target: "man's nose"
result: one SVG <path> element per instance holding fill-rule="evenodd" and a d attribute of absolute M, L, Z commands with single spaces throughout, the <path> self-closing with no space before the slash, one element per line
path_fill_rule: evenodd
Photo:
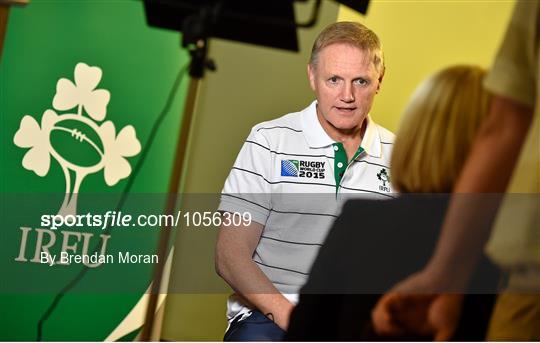
<path fill-rule="evenodd" d="M 342 91 L 340 97 L 343 102 L 345 102 L 349 103 L 354 101 L 355 100 L 353 90 L 352 85 L 348 84 L 345 84 L 342 89 Z"/>

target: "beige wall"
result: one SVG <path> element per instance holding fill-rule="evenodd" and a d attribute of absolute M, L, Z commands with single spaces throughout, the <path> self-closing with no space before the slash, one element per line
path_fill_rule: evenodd
<path fill-rule="evenodd" d="M 213 39 L 210 54 L 216 61 L 219 70 L 215 73 L 209 73 L 201 85 L 196 107 L 190 149 L 189 167 L 184 182 L 186 193 L 218 193 L 250 128 L 255 124 L 304 107 L 312 100 L 313 96 L 307 82 L 305 67 L 312 41 L 323 26 L 336 20 L 339 8 L 332 1 L 323 1 L 323 17 L 316 29 L 300 31 L 301 54 L 297 54 Z M 489 67 L 510 15 L 514 1 L 372 1 L 367 17 L 360 16 L 343 7 L 339 10 L 339 20 L 357 20 L 364 23 L 378 33 L 384 45 L 388 70 L 381 91 L 371 112 L 375 120 L 392 130 L 397 128 L 400 114 L 415 86 L 428 75 L 444 66 L 457 63 L 475 63 Z M 188 295 L 170 294 L 167 303 L 162 337 L 167 340 L 220 340 L 225 326 L 225 294 L 206 294 Z M 223 286 L 213 271 L 213 247 L 215 239 L 215 229 L 195 233 L 180 229 L 175 245 L 177 251 L 173 265 L 172 287 L 176 288 L 188 279 L 204 279 L 207 285 Z M 300 9 L 303 19 L 309 9 L 304 6 Z"/>

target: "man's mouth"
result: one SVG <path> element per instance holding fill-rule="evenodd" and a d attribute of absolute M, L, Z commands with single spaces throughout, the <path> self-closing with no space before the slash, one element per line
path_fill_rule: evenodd
<path fill-rule="evenodd" d="M 352 112 L 357 109 L 356 108 L 356 107 L 336 107 L 336 109 L 342 112 Z"/>

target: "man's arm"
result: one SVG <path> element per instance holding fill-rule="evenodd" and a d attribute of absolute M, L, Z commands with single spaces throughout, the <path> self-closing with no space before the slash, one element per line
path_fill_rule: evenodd
<path fill-rule="evenodd" d="M 252 259 L 253 254 L 259 242 L 264 226 L 255 222 L 248 226 L 224 226 L 220 228 L 216 245 L 215 263 L 216 271 L 234 290 L 238 294 L 271 319 L 285 331 L 288 326 L 290 314 L 294 306 L 280 293 Z"/>

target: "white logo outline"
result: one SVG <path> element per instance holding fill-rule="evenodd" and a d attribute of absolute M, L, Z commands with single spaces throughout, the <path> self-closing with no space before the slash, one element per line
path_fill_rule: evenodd
<path fill-rule="evenodd" d="M 110 91 L 103 89 L 96 89 L 102 75 L 102 70 L 96 66 L 90 66 L 81 62 L 75 66 L 74 77 L 75 82 L 65 78 L 58 79 L 56 93 L 53 99 L 53 108 L 57 111 L 69 111 L 77 106 L 77 113 L 58 113 L 51 109 L 46 109 L 41 118 L 41 127 L 31 115 L 26 115 L 21 119 L 20 126 L 13 139 L 14 144 L 21 148 L 29 148 L 22 160 L 22 165 L 25 169 L 33 171 L 40 177 L 46 176 L 50 168 L 50 160 L 51 156 L 58 162 L 65 176 L 66 187 L 64 200 L 59 210 L 58 215 L 76 214 L 78 193 L 83 180 L 87 175 L 95 173 L 103 169 L 105 182 L 109 187 L 114 185 L 131 174 L 131 167 L 126 158 L 135 156 L 141 151 L 141 145 L 136 136 L 136 131 L 132 125 L 125 126 L 117 134 L 113 121 L 107 120 L 100 125 L 97 123 L 105 119 L 107 106 L 110 99 Z M 64 132 L 71 135 L 76 142 L 89 144 L 99 156 L 99 162 L 90 166 L 84 166 L 76 164 L 66 159 L 52 146 L 50 137 L 53 132 Z M 70 128 L 60 125 L 64 121 L 77 121 L 96 133 L 102 144 L 97 144 L 83 132 L 75 128 Z M 73 185 L 70 171 L 75 173 L 75 179 Z"/>

